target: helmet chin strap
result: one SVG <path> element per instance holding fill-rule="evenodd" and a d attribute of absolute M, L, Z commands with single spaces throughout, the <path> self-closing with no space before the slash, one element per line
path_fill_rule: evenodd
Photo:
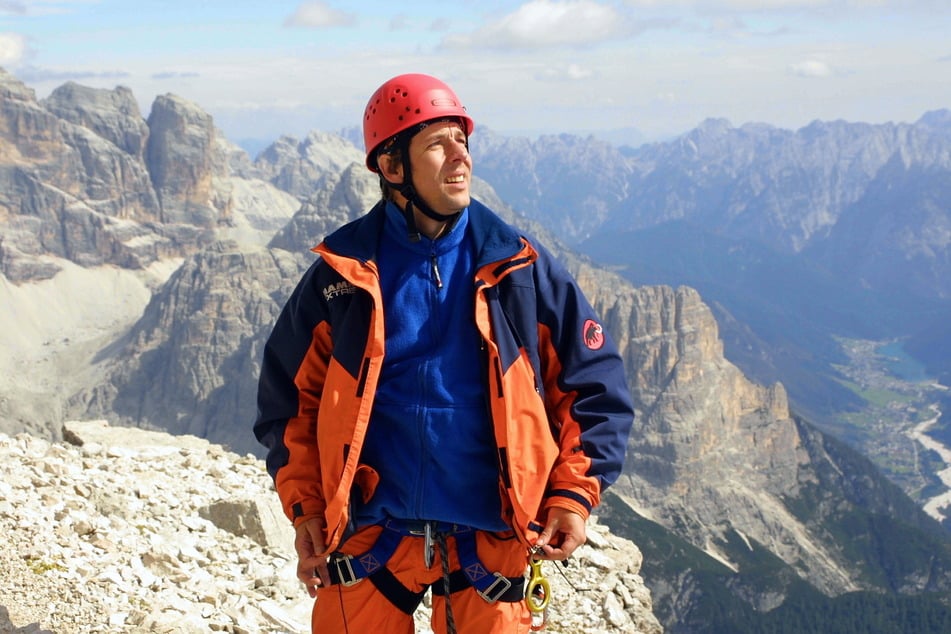
<path fill-rule="evenodd" d="M 408 151 L 403 151 L 402 157 L 404 179 L 402 183 L 396 184 L 386 180 L 387 184 L 406 198 L 407 203 L 403 211 L 408 229 L 408 238 L 413 242 L 418 242 L 421 237 L 415 218 L 414 209 L 418 209 L 423 215 L 437 222 L 445 222 L 451 230 L 462 213 L 458 212 L 447 215 L 441 214 L 433 210 L 417 193 L 412 184 L 412 179 L 408 156 Z"/>

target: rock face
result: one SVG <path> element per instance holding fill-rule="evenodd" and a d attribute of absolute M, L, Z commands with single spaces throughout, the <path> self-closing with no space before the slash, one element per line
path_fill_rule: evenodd
<path fill-rule="evenodd" d="M 334 228 L 362 213 L 379 195 L 375 179 L 363 168 L 350 167 L 339 175 L 328 176 L 326 182 L 271 241 L 271 248 L 255 248 L 233 241 L 220 241 L 187 259 L 151 301 L 126 337 L 101 357 L 102 372 L 109 378 L 71 398 L 70 411 L 77 415 L 107 417 L 124 425 L 157 426 L 174 433 L 193 434 L 214 440 L 241 452 L 262 452 L 249 430 L 256 408 L 256 384 L 264 341 L 286 298 L 304 270 L 316 259 L 309 249 Z"/>
<path fill-rule="evenodd" d="M 211 116 L 183 99 L 172 95 L 164 95 L 155 100 L 148 122 L 151 132 L 146 150 L 146 159 L 151 168 L 152 182 L 163 208 L 163 221 L 172 223 L 179 222 L 208 227 L 214 226 L 217 216 L 214 209 L 208 206 L 211 195 L 215 132 Z"/>
<path fill-rule="evenodd" d="M 52 278 L 62 268 L 46 256 L 55 256 L 87 267 L 108 264 L 141 271 L 169 258 L 187 256 L 220 237 L 239 237 L 246 242 L 265 244 L 299 206 L 299 200 L 259 179 L 248 181 L 253 170 L 248 160 L 236 158 L 235 148 L 220 137 L 210 116 L 193 104 L 171 94 L 156 99 L 148 121 L 142 119 L 130 90 L 120 87 L 111 91 L 66 84 L 42 101 L 36 99 L 34 91 L 0 69 L 0 217 L 4 230 L 0 240 L 0 272 L 16 283 Z"/>
<path fill-rule="evenodd" d="M 131 156 L 141 158 L 144 154 L 149 137 L 150 130 L 140 113 L 138 105 L 132 93 L 128 88 L 120 86 L 111 91 L 101 90 L 83 86 L 69 81 L 53 91 L 43 103 L 50 112 L 60 118 L 90 130 Z"/>
<path fill-rule="evenodd" d="M 187 632 L 284 633 L 309 632 L 311 601 L 297 580 L 292 528 L 282 513 L 263 463 L 249 456 L 241 457 L 200 438 L 112 427 L 103 421 L 66 423 L 63 433 L 66 442 L 54 443 L 24 434 L 13 438 L 0 433 L 0 567 L 0 631 L 54 631 L 61 634 L 94 632 Z M 651 611 L 650 594 L 638 574 L 642 555 L 632 543 L 609 535 L 602 526 L 591 523 L 589 544 L 578 550 L 575 563 L 562 575 L 547 564 L 553 590 L 548 633 L 658 634 L 662 631 Z M 419 632 L 428 632 L 428 598 L 418 615 Z"/>
<path fill-rule="evenodd" d="M 110 343 L 122 344 L 121 336 L 142 315 L 141 286 L 154 292 L 182 263 L 208 245 L 210 259 L 223 248 L 217 240 L 251 246 L 266 244 L 301 205 L 297 198 L 256 177 L 248 156 L 220 135 L 209 116 L 194 105 L 171 95 L 159 99 L 153 109 L 152 126 L 142 118 L 129 89 L 100 90 L 67 83 L 42 100 L 15 78 L 0 70 L 0 289 L 6 304 L 0 308 L 5 353 L 0 368 L 8 378 L 0 400 L 0 430 L 46 429 L 47 437 L 57 437 L 64 396 L 81 392 L 72 401 L 94 410 L 117 389 L 102 377 L 110 376 L 107 362 L 98 376 L 89 376 L 90 362 Z M 207 368 L 188 366 L 185 375 L 173 377 L 177 388 L 192 383 L 191 394 L 214 392 L 213 380 L 196 389 L 188 376 L 210 379 Z M 168 333 L 136 334 L 130 354 L 147 353 L 156 338 L 172 336 Z M 212 407 L 224 416 L 249 405 L 244 401 Z M 177 428 L 191 430 L 194 424 L 186 419 Z M 98 301 L 101 309 L 88 311 L 85 305 Z M 140 422 L 143 414 L 135 410 L 129 418 Z M 63 312 L 59 325 L 48 317 Z M 178 411 L 166 407 L 173 421 Z M 62 304 L 79 302 L 71 311 Z M 91 319 L 73 319 L 82 313 Z M 120 386 L 129 378 L 117 377 Z M 240 321 L 240 306 L 234 319 Z"/>
<path fill-rule="evenodd" d="M 544 135 L 535 141 L 522 138 L 503 137 L 481 128 L 471 139 L 473 155 L 477 157 L 474 173 L 492 184 L 506 202 L 529 218 L 545 224 L 551 232 L 568 241 L 577 242 L 592 234 L 607 220 L 610 213 L 628 201 L 634 169 L 618 149 L 603 141 L 566 135 Z"/>
<path fill-rule="evenodd" d="M 708 546 L 711 555 L 724 559 L 713 544 L 724 539 L 723 531 L 737 530 L 764 544 L 784 560 L 809 571 L 805 576 L 826 592 L 836 593 L 856 588 L 841 564 L 824 550 L 823 539 L 811 535 L 784 507 L 784 499 L 797 496 L 801 472 L 809 465 L 810 457 L 801 445 L 800 433 L 790 415 L 785 392 L 779 383 L 768 388 L 751 383 L 724 358 L 715 320 L 695 290 L 689 288 L 651 287 L 627 289 L 610 275 L 582 264 L 574 270 L 597 311 L 604 316 L 605 327 L 615 337 L 625 362 L 638 416 L 629 444 L 628 458 L 621 477 L 612 490 L 630 502 L 639 513 L 677 532 L 693 544 Z M 724 510 L 728 509 L 729 523 L 723 524 Z"/>
<path fill-rule="evenodd" d="M 298 273 L 298 265 L 289 253 L 242 247 L 233 242 L 218 242 L 185 261 L 147 306 L 142 317 L 102 364 L 107 380 L 77 395 L 71 403 L 72 410 L 112 416 L 123 423 L 148 427 L 157 425 L 171 433 L 192 434 L 224 443 L 242 453 L 258 449 L 246 423 L 255 411 L 256 382 L 263 343 L 280 307 L 273 297 L 290 292 L 292 275 Z"/>
<path fill-rule="evenodd" d="M 148 130 L 136 125 L 134 106 L 129 104 L 125 93 L 64 88 L 52 94 L 47 107 L 36 100 L 33 92 L 3 72 L 0 76 L 3 98 L 0 102 L 0 179 L 3 183 L 2 213 L 8 227 L 0 247 L 0 269 L 12 281 L 48 278 L 59 269 L 42 256 L 55 255 L 88 267 L 108 262 L 128 267 L 144 267 L 173 248 L 159 249 L 156 244 L 171 239 L 142 225 L 158 218 L 159 204 L 149 184 L 148 172 L 141 160 L 142 144 Z M 89 114 L 96 105 L 105 106 L 94 115 Z M 78 100 L 70 105 L 66 102 L 70 94 Z"/>
<path fill-rule="evenodd" d="M 723 358 L 715 320 L 693 288 L 643 287 L 624 295 L 609 292 L 603 280 L 590 287 L 593 302 L 605 317 L 607 329 L 617 334 L 640 416 L 629 444 L 628 461 L 614 491 L 632 502 L 641 513 L 665 526 L 676 527 L 693 544 L 712 544 L 723 537 L 720 530 L 738 530 L 764 544 L 784 560 L 809 569 L 808 578 L 827 592 L 853 588 L 846 572 L 824 551 L 821 540 L 808 534 L 784 507 L 784 499 L 797 496 L 800 473 L 811 461 L 801 444 L 799 430 L 790 415 L 783 386 L 762 387 L 749 382 L 738 369 Z M 729 509 L 729 529 L 719 523 L 724 509 Z"/>
<path fill-rule="evenodd" d="M 310 197 L 317 188 L 323 184 L 328 176 L 338 174 L 354 163 L 363 168 L 364 155 L 352 145 L 340 137 L 335 135 L 314 131 L 301 141 L 289 136 L 281 137 L 261 153 L 255 161 L 255 167 L 259 176 L 267 180 L 280 189 L 303 199 Z"/>

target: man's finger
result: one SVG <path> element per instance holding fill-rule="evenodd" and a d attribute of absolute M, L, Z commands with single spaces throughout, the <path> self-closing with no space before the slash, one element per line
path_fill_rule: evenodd
<path fill-rule="evenodd" d="M 323 558 L 313 557 L 310 557 L 299 560 L 297 568 L 297 574 L 298 578 L 306 587 L 310 596 L 312 597 L 316 596 L 317 588 L 329 586 L 330 580 L 326 562 Z"/>

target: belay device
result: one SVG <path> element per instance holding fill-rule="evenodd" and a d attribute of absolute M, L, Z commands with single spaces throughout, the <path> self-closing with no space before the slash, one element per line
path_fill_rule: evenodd
<path fill-rule="evenodd" d="M 551 598 L 551 592 L 550 585 L 542 570 L 542 560 L 533 556 L 540 549 L 536 547 L 531 550 L 529 564 L 531 573 L 526 590 L 525 600 L 532 617 L 531 631 L 540 631 L 545 628 L 548 618 L 548 609 Z"/>

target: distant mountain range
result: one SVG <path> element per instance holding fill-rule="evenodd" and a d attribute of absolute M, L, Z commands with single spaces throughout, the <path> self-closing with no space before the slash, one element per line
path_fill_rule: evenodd
<path fill-rule="evenodd" d="M 948 213 L 939 175 L 947 166 L 947 113 L 932 113 L 910 127 L 820 122 L 797 132 L 711 121 L 672 142 L 624 149 L 582 137 L 503 138 L 481 127 L 471 140 L 476 166 L 475 195 L 528 233 L 543 238 L 577 277 L 622 351 L 638 416 L 624 471 L 601 511 L 604 522 L 642 547 L 655 610 L 668 632 L 755 632 L 792 610 L 832 614 L 861 628 L 870 611 L 883 620 L 902 619 L 909 606 L 930 623 L 950 622 L 951 534 L 853 447 L 817 429 L 842 408 L 864 408 L 866 396 L 850 387 L 839 364 L 850 362 L 842 338 L 906 337 L 908 350 L 928 349 L 945 330 L 947 251 L 940 246 Z M 98 90 L 69 83 L 42 100 L 14 77 L 0 72 L 0 341 L 9 354 L 0 360 L 0 430 L 56 436 L 64 418 L 105 418 L 116 424 L 193 434 L 244 452 L 260 452 L 250 434 L 261 348 L 280 307 L 314 256 L 308 249 L 339 224 L 363 213 L 380 194 L 359 150 L 341 136 L 315 132 L 303 139 L 279 138 L 253 160 L 218 131 L 207 112 L 173 95 L 160 96 L 144 119 L 128 89 Z M 899 266 L 908 267 L 908 282 L 900 283 Z M 875 608 L 850 614 L 852 604 Z M 852 267 L 840 258 L 851 247 Z"/>
<path fill-rule="evenodd" d="M 620 148 L 596 140 L 554 135 L 532 140 L 499 137 L 483 129 L 471 139 L 479 160 L 475 169 L 519 212 L 546 225 L 575 248 L 638 284 L 685 284 L 697 289 L 716 314 L 728 357 L 758 382 L 783 381 L 795 409 L 826 429 L 841 428 L 842 413 L 862 408 L 864 399 L 844 384 L 837 366 L 847 362 L 839 341 L 843 338 L 897 340 L 939 380 L 951 385 L 951 181 L 951 110 L 928 112 L 913 124 L 872 124 L 817 121 L 795 132 L 757 123 L 734 127 L 726 120 L 709 120 L 674 141 Z M 951 423 L 944 418 L 932 433 L 951 436 Z"/>

